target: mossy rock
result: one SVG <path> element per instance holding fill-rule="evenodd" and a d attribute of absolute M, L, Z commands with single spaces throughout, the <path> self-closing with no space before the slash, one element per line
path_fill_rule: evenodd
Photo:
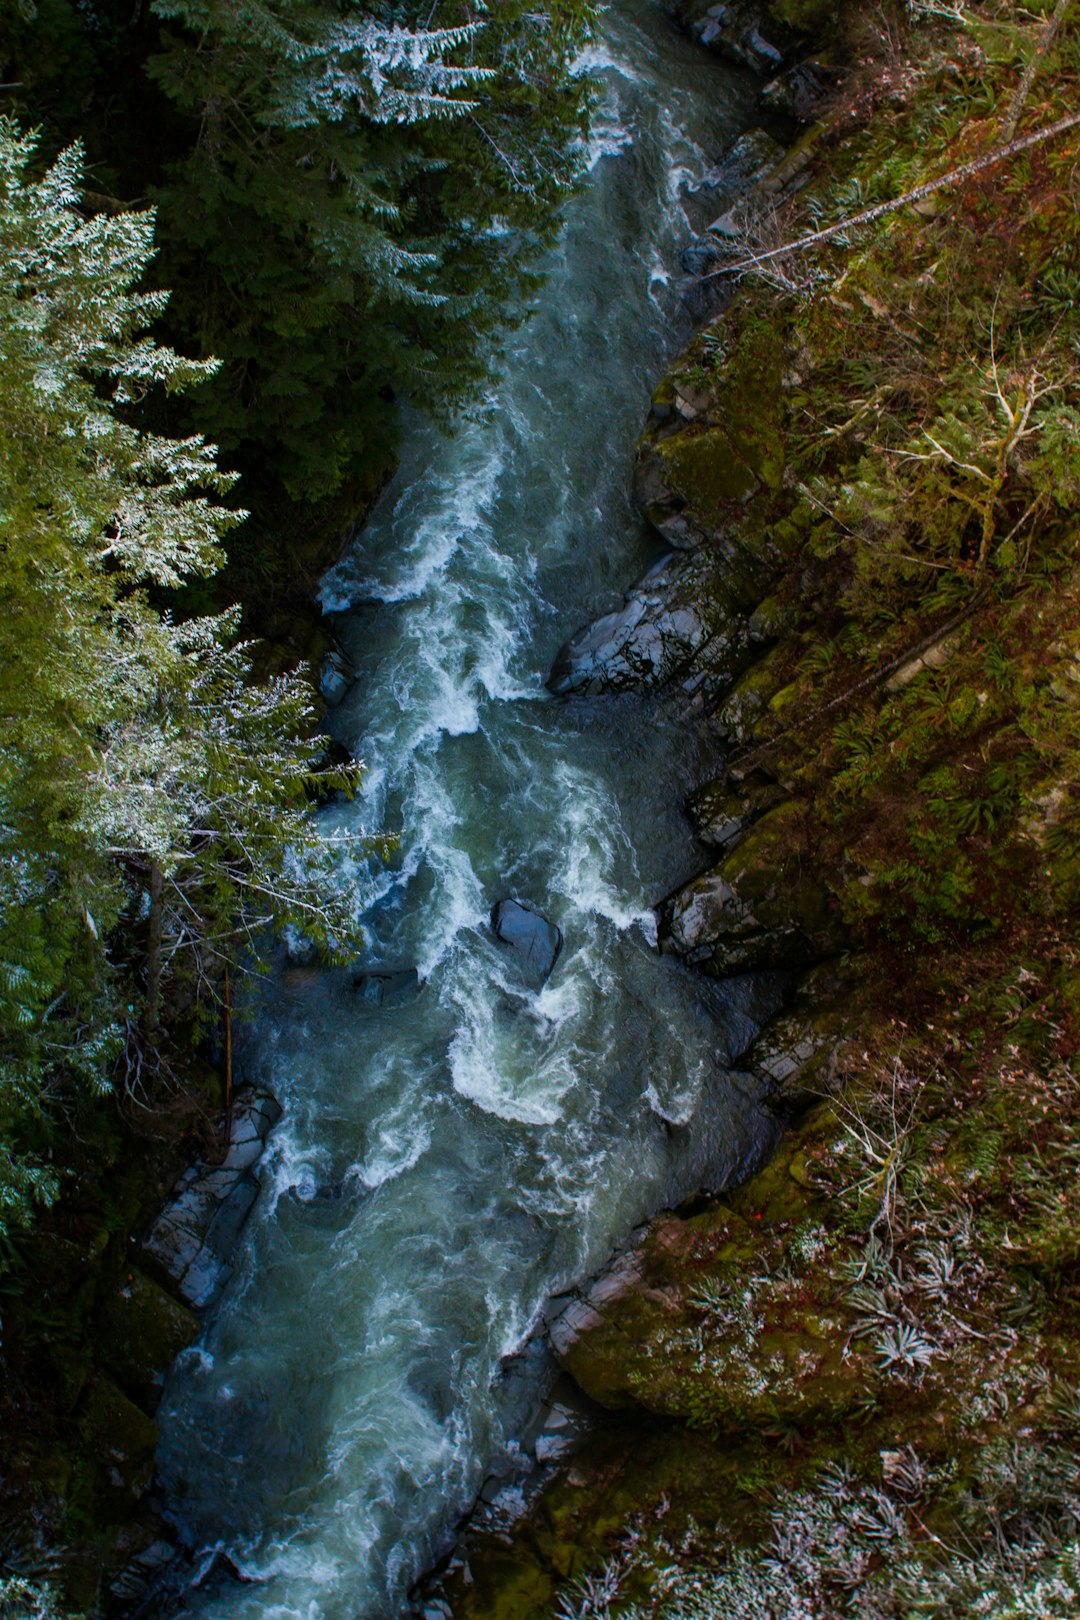
<path fill-rule="evenodd" d="M 560 1358 L 587 1394 L 611 1410 L 633 1406 L 718 1431 L 835 1420 L 876 1394 L 879 1379 L 872 1355 L 848 1344 L 849 1331 L 837 1308 L 838 1287 L 824 1240 L 821 1259 L 812 1244 L 806 1264 L 784 1269 L 790 1243 L 822 1214 L 817 1195 L 804 1186 L 814 1154 L 827 1151 L 836 1123 L 826 1115 L 810 1136 L 787 1139 L 766 1172 L 751 1179 L 736 1199 L 719 1201 L 693 1216 L 663 1215 L 652 1223 L 637 1252 L 639 1279 L 631 1289 L 606 1299 L 600 1290 L 586 1298 L 593 1308 Z"/>
<path fill-rule="evenodd" d="M 723 428 L 709 428 L 702 431 L 687 431 L 662 440 L 654 450 L 663 463 L 665 483 L 671 494 L 707 524 L 718 524 L 724 520 L 733 505 L 745 503 L 759 488 L 759 478 L 745 458 L 738 453 L 728 433 Z"/>
<path fill-rule="evenodd" d="M 782 1013 L 762 1031 L 742 1059 L 744 1066 L 767 1080 L 772 1098 L 785 1108 L 800 1108 L 830 1094 L 836 1087 L 837 1051 L 851 1022 L 852 1008 L 850 1002 L 845 999 L 823 1005 L 804 1001 Z"/>
<path fill-rule="evenodd" d="M 102 1363 L 122 1387 L 139 1404 L 152 1411 L 159 1400 L 162 1377 L 179 1353 L 199 1336 L 201 1325 L 198 1317 L 137 1268 L 131 1268 L 98 1319 L 96 1333 Z"/>
<path fill-rule="evenodd" d="M 677 1427 L 658 1423 L 646 1417 L 613 1420 L 605 1425 L 531 1503 L 528 1513 L 507 1530 L 480 1527 L 467 1531 L 453 1566 L 439 1584 L 436 1596 L 448 1605 L 455 1620 L 534 1620 L 554 1613 L 559 1589 L 603 1564 L 632 1521 L 646 1534 L 677 1538 L 691 1531 L 695 1522 L 740 1522 L 753 1516 L 754 1500 L 742 1485 L 749 1469 L 761 1470 L 760 1460 L 749 1461 L 740 1451 Z M 630 1572 L 619 1590 L 627 1598 L 643 1598 L 649 1589 Z"/>
<path fill-rule="evenodd" d="M 734 787 L 726 777 L 704 784 L 691 795 L 687 802 L 686 812 L 699 839 L 717 848 L 730 849 L 743 837 L 755 821 L 786 798 L 784 787 L 763 777 L 747 780 Z"/>
<path fill-rule="evenodd" d="M 791 800 L 766 813 L 721 864 L 683 887 L 659 908 L 661 947 L 720 977 L 764 968 L 800 967 L 841 950 L 845 939 L 838 909 L 813 861 L 804 826 L 805 806 Z"/>
<path fill-rule="evenodd" d="M 735 351 L 724 372 L 719 404 L 723 424 L 736 454 L 768 490 L 775 491 L 780 489 L 786 460 L 783 427 L 786 410 L 783 389 L 784 358 L 782 345 L 773 329 L 762 324 L 753 324 L 744 328 Z"/>
<path fill-rule="evenodd" d="M 778 728 L 778 722 L 771 710 L 772 699 L 782 684 L 791 654 L 785 643 L 779 643 L 742 673 L 733 685 L 713 718 L 714 728 L 729 741 L 743 747 L 770 740 Z"/>
<path fill-rule="evenodd" d="M 750 616 L 749 627 L 752 635 L 761 642 L 770 642 L 778 640 L 789 632 L 797 618 L 797 614 L 792 604 L 781 594 L 773 593 L 760 602 Z M 776 536 L 776 528 L 771 531 L 774 541 Z"/>
<path fill-rule="evenodd" d="M 158 1434 L 157 1425 L 108 1378 L 96 1375 L 79 1412 L 78 1427 L 81 1444 L 70 1501 L 72 1509 L 84 1523 L 97 1528 L 123 1522 L 128 1518 L 150 1483 Z"/>

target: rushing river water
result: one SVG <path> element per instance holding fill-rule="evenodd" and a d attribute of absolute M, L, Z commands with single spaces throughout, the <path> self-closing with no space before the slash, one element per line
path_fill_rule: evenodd
<path fill-rule="evenodd" d="M 489 415 L 445 439 L 421 421 L 411 427 L 393 488 L 323 589 L 360 678 L 333 718 L 334 731 L 370 762 L 361 798 L 325 814 L 336 831 L 403 828 L 401 855 L 384 869 L 342 863 L 364 896 L 373 962 L 417 965 L 423 986 L 414 998 L 374 1007 L 340 974 L 283 974 L 243 1047 L 245 1073 L 269 1083 L 285 1104 L 238 1272 L 199 1346 L 176 1365 L 163 1406 L 159 1464 L 173 1514 L 195 1547 L 223 1547 L 251 1582 L 192 1597 L 193 1610 L 218 1620 L 363 1620 L 401 1614 L 411 1582 L 439 1553 L 489 1468 L 513 1452 L 513 1417 L 499 1365 L 529 1332 L 550 1293 L 587 1273 L 643 1215 L 747 1160 L 764 1126 L 755 1096 L 722 1068 L 726 1031 L 739 1016 L 740 988 L 706 1006 L 694 977 L 654 952 L 651 904 L 701 863 L 678 808 L 694 768 L 692 740 L 656 707 L 629 698 L 568 705 L 549 698 L 542 685 L 557 645 L 656 553 L 627 498 L 630 458 L 649 392 L 677 335 L 678 254 L 693 229 L 692 185 L 750 114 L 754 87 L 691 44 L 643 0 L 615 4 L 588 65 L 602 84 L 588 187 L 571 205 L 536 316 L 512 339 Z M 545 988 L 531 990 L 486 924 L 492 901 L 510 894 L 529 900 L 563 929 L 566 948 Z"/>

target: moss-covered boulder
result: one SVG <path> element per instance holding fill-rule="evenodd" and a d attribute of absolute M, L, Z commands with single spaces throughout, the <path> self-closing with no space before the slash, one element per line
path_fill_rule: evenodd
<path fill-rule="evenodd" d="M 659 907 L 659 939 L 661 947 L 719 977 L 762 968 L 789 968 L 807 964 L 841 950 L 844 938 L 839 912 L 814 864 L 807 840 L 804 807 L 792 800 L 768 812 L 720 864 L 683 887 Z"/>
<path fill-rule="evenodd" d="M 820 970 L 804 976 L 791 1005 L 764 1028 L 742 1058 L 743 1065 L 767 1081 L 771 1098 L 785 1110 L 804 1108 L 831 1095 L 836 1088 L 839 1048 L 857 1022 L 858 1002 L 846 987 L 821 982 L 827 978 Z"/>
<path fill-rule="evenodd" d="M 782 642 L 743 671 L 712 716 L 712 726 L 716 733 L 727 742 L 742 747 L 771 740 L 778 732 L 781 722 L 773 707 L 773 700 L 783 685 L 784 675 L 790 661 L 790 649 Z"/>
<path fill-rule="evenodd" d="M 200 1319 L 139 1269 L 131 1268 L 106 1304 L 97 1324 L 101 1361 L 121 1387 L 146 1410 L 153 1413 L 160 1398 L 163 1376 L 178 1354 L 200 1335 Z"/>
<path fill-rule="evenodd" d="M 158 1432 L 156 1424 L 110 1380 L 102 1376 L 96 1376 L 90 1385 L 80 1409 L 78 1423 L 81 1448 L 76 1464 L 76 1477 L 69 1501 L 76 1512 L 93 1524 L 110 1525 L 125 1521 L 150 1484 Z"/>
<path fill-rule="evenodd" d="M 784 801 L 787 795 L 783 787 L 763 776 L 756 776 L 737 784 L 724 777 L 705 783 L 692 793 L 686 804 L 686 811 L 697 837 L 702 841 L 718 849 L 731 850 L 760 817 Z"/>
<path fill-rule="evenodd" d="M 747 1459 L 701 1435 L 636 1415 L 607 1423 L 565 1469 L 532 1502 L 529 1512 L 511 1525 L 480 1524 L 466 1532 L 447 1571 L 416 1607 L 426 1615 L 452 1614 L 454 1620 L 533 1620 L 554 1613 L 560 1588 L 606 1562 L 622 1541 L 628 1524 L 648 1522 L 664 1534 L 677 1538 L 691 1531 L 695 1521 L 729 1519 L 752 1506 L 753 1480 L 746 1477 Z M 619 1584 L 622 1595 L 639 1595 L 632 1572 Z"/>
<path fill-rule="evenodd" d="M 766 500 L 780 489 L 786 460 L 785 433 L 786 411 L 784 353 L 779 341 L 767 328 L 755 326 L 741 331 L 734 351 L 720 372 L 703 368 L 693 345 L 670 376 L 671 410 L 652 411 L 639 444 L 634 469 L 634 497 L 644 515 L 672 545 L 687 547 L 720 539 L 733 555 L 741 553 L 745 568 L 757 567 L 759 581 L 773 561 L 766 535 L 745 526 L 746 506 L 759 496 Z"/>
<path fill-rule="evenodd" d="M 737 1193 L 693 1215 L 665 1214 L 655 1219 L 613 1276 L 607 1272 L 580 1294 L 554 1325 L 551 1339 L 561 1360 L 588 1395 L 610 1409 L 641 1406 L 651 1412 L 727 1432 L 748 1425 L 797 1424 L 841 1415 L 869 1397 L 878 1380 L 872 1355 L 851 1346 L 832 1272 L 820 1262 L 828 1247 L 806 1186 L 808 1160 L 829 1154 L 837 1122 L 826 1112 L 805 1133 L 789 1135 L 766 1171 Z"/>

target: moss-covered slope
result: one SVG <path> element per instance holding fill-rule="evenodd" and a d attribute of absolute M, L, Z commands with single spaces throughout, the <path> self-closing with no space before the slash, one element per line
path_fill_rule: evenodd
<path fill-rule="evenodd" d="M 769 1167 L 736 1192 L 654 1220 L 626 1271 L 637 1279 L 579 1316 L 561 1355 L 584 1389 L 619 1415 L 514 1529 L 469 1543 L 446 1598 L 460 1617 L 646 1615 L 685 1620 L 797 1615 L 1068 1615 L 1080 1608 L 1080 1313 L 1078 1221 L 1080 971 L 1074 941 L 1080 891 L 1080 472 L 1078 139 L 1075 125 L 1044 139 L 1080 102 L 1080 16 L 1066 4 L 1027 11 L 993 0 L 979 7 L 831 8 L 828 48 L 849 67 L 805 147 L 805 190 L 772 212 L 766 186 L 727 219 L 716 249 L 742 276 L 734 306 L 698 335 L 657 392 L 636 467 L 639 499 L 659 530 L 693 555 L 747 558 L 758 606 L 743 615 L 755 659 L 736 679 L 691 660 L 677 677 L 715 746 L 716 767 L 688 808 L 716 864 L 661 907 L 661 942 L 714 973 L 848 956 L 844 996 L 819 968 L 784 1025 L 743 1061 L 783 1077 L 802 1111 Z M 850 218 L 959 170 L 957 179 L 860 227 Z M 746 23 L 737 6 L 689 14 L 703 38 Z M 824 7 L 773 7 L 793 27 L 822 28 Z M 1040 138 L 996 164 L 982 160 L 1027 134 Z"/>

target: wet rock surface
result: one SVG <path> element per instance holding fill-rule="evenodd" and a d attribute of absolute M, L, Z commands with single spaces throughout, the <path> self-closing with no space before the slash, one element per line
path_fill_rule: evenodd
<path fill-rule="evenodd" d="M 171 1282 L 185 1303 L 197 1310 L 205 1310 L 228 1281 L 241 1233 L 260 1191 L 253 1170 L 264 1149 L 269 1133 L 282 1115 L 281 1106 L 270 1093 L 250 1087 L 239 1091 L 232 1113 L 229 1143 L 224 1159 L 218 1166 L 199 1161 L 184 1173 L 144 1241 L 143 1252 Z"/>
<path fill-rule="evenodd" d="M 712 847 L 726 851 L 732 850 L 761 816 L 783 802 L 787 796 L 782 785 L 762 777 L 733 786 L 726 777 L 705 783 L 692 794 L 686 805 L 686 812 L 699 839 Z"/>
<path fill-rule="evenodd" d="M 677 554 L 662 559 L 628 595 L 622 607 L 582 628 L 560 649 L 547 684 L 555 696 L 579 696 L 610 692 L 655 690 L 679 679 L 695 690 L 704 685 L 726 687 L 752 655 L 752 638 L 738 611 L 747 594 L 747 583 L 727 557 L 717 550 L 695 555 Z"/>
<path fill-rule="evenodd" d="M 319 671 L 319 691 L 327 708 L 334 708 L 342 702 L 355 681 L 355 672 L 345 652 L 336 645 L 327 652 Z"/>
<path fill-rule="evenodd" d="M 823 881 L 810 862 L 801 832 L 801 809 L 796 803 L 786 803 L 769 812 L 719 865 L 690 882 L 662 904 L 658 911 L 660 945 L 718 977 L 763 968 L 799 967 L 839 952 L 843 945 L 843 931 Z"/>
<path fill-rule="evenodd" d="M 702 178 L 700 189 L 732 200 L 745 193 L 762 180 L 785 157 L 785 147 L 765 130 L 759 128 L 747 131 L 736 140 L 720 160 L 708 170 Z"/>
<path fill-rule="evenodd" d="M 531 979 L 540 984 L 546 981 L 553 969 L 563 944 L 562 932 L 526 902 L 504 899 L 496 903 L 491 912 L 491 927 L 497 938 L 510 948 Z"/>
<path fill-rule="evenodd" d="M 704 7 L 693 1 L 673 7 L 696 38 L 709 49 L 763 76 L 772 76 L 782 66 L 787 38 L 776 26 L 765 21 L 763 15 L 764 8 L 753 0 L 729 0 Z"/>

